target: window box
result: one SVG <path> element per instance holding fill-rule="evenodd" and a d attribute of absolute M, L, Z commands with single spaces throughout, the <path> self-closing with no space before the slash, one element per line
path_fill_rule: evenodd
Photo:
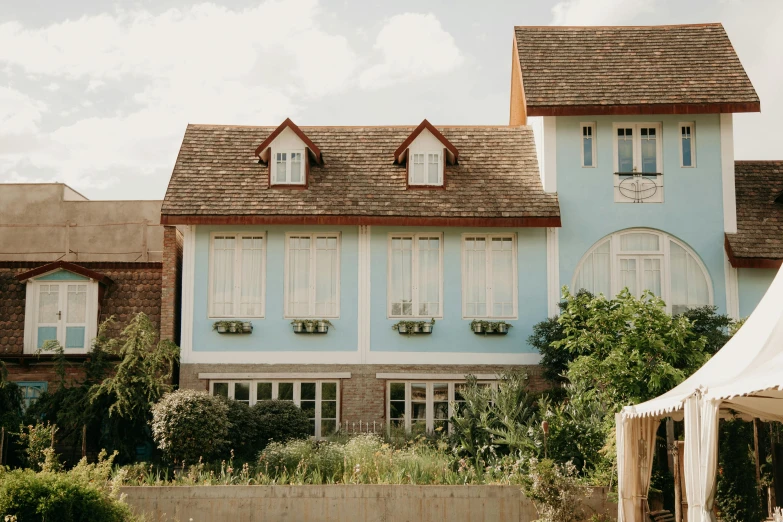
<path fill-rule="evenodd" d="M 220 334 L 250 334 L 253 330 L 252 322 L 234 321 L 218 321 L 213 324 L 213 330 Z"/>
<path fill-rule="evenodd" d="M 297 334 L 305 333 L 310 334 L 327 334 L 329 328 L 334 326 L 330 321 L 323 319 L 318 320 L 302 319 L 297 319 L 290 322 L 293 328 L 293 332 Z"/>
<path fill-rule="evenodd" d="M 435 323 L 434 317 L 430 322 L 422 321 L 401 321 L 393 325 L 392 324 L 392 329 L 397 330 L 399 334 L 404 335 L 431 334 Z"/>
<path fill-rule="evenodd" d="M 492 321 L 474 320 L 469 324 L 474 334 L 495 335 L 506 335 L 513 326 L 503 321 L 498 321 L 494 322 Z"/>

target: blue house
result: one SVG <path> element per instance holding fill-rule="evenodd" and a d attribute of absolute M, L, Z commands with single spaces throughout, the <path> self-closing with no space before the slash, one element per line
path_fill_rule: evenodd
<path fill-rule="evenodd" d="M 415 127 L 299 127 L 288 119 L 277 127 L 188 125 L 162 209 L 162 223 L 180 226 L 184 231 L 181 387 L 201 389 L 249 403 L 271 398 L 291 400 L 310 413 L 314 436 L 325 436 L 344 424 L 379 431 L 393 425 L 416 431 L 443 430 L 468 373 L 492 387 L 498 371 L 526 366 L 534 386 L 541 385 L 538 353 L 526 342 L 535 324 L 557 313 L 561 285 L 614 295 L 626 287 L 638 295 L 646 288 L 663 297 L 672 313 L 707 304 L 736 317 L 750 313 L 783 258 L 780 227 L 757 233 L 759 214 L 774 213 L 782 224 L 783 215 L 774 202 L 783 181 L 778 163 L 734 165 L 732 113 L 760 110 L 759 100 L 721 25 L 633 28 L 515 28 L 510 125 L 447 127 L 423 122 Z"/>

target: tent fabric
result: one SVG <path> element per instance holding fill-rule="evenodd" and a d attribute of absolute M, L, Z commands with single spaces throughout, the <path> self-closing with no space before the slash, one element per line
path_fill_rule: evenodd
<path fill-rule="evenodd" d="M 701 394 L 694 394 L 686 400 L 684 408 L 685 428 L 684 462 L 685 472 L 686 495 L 688 503 L 688 520 L 696 522 L 715 522 L 713 511 L 715 496 L 717 469 L 718 439 L 718 415 L 719 405 L 717 401 L 704 400 Z"/>
<path fill-rule="evenodd" d="M 618 468 L 618 522 L 643 522 L 648 507 L 647 496 L 651 480 L 652 464 L 656 433 L 660 423 L 659 419 L 650 417 L 640 418 L 631 418 L 616 414 L 617 427 L 616 434 L 618 463 L 623 463 Z"/>

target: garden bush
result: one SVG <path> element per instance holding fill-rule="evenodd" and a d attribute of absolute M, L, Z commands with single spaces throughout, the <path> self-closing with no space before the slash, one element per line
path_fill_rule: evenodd
<path fill-rule="evenodd" d="M 269 442 L 285 442 L 292 439 L 301 439 L 309 437 L 313 432 L 309 418 L 301 409 L 290 401 L 274 400 L 256 402 L 252 409 L 258 432 L 258 439 L 259 449 L 263 449 Z"/>
<path fill-rule="evenodd" d="M 166 394 L 152 408 L 152 418 L 151 425 L 153 437 L 158 446 L 170 460 L 176 464 L 187 462 L 194 462 L 200 459 L 209 460 L 220 457 L 228 442 L 229 429 L 228 420 L 228 406 L 224 400 L 206 393 L 192 390 L 181 390 Z"/>
<path fill-rule="evenodd" d="M 576 467 L 570 462 L 560 464 L 548 459 L 539 460 L 531 459 L 528 473 L 523 482 L 523 490 L 528 498 L 533 502 L 540 517 L 539 522 L 574 522 L 584 520 L 586 516 L 581 504 L 582 495 L 586 492 L 592 492 L 581 487 L 579 482 Z"/>
<path fill-rule="evenodd" d="M 250 406 L 246 403 L 237 401 L 232 399 L 222 398 L 227 407 L 228 433 L 228 446 L 235 456 L 242 459 L 251 459 L 255 457 L 258 450 L 262 449 L 259 444 L 258 425 L 256 416 Z"/>
<path fill-rule="evenodd" d="M 767 518 L 762 513 L 762 506 L 755 474 L 755 464 L 753 452 L 753 424 L 740 419 L 733 419 L 721 423 L 719 434 L 719 471 L 717 481 L 716 502 L 721 514 L 721 520 L 727 522 L 759 522 Z"/>

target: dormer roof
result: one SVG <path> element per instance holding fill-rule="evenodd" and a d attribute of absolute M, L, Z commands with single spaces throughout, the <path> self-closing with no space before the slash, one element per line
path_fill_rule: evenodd
<path fill-rule="evenodd" d="M 65 271 L 94 280 L 99 283 L 105 286 L 109 286 L 114 283 L 110 278 L 99 272 L 85 268 L 76 264 L 64 261 L 56 261 L 19 274 L 15 277 L 19 281 L 23 281 L 44 276 L 44 275 L 60 271 Z"/>
<path fill-rule="evenodd" d="M 527 116 L 626 114 L 678 114 L 760 112 L 760 101 L 721 23 L 689 25 L 596 27 L 515 27 L 515 73 L 521 76 L 521 95 L 517 99 L 524 103 Z"/>
<path fill-rule="evenodd" d="M 439 131 L 425 118 L 402 143 L 395 151 L 394 156 L 395 163 L 402 164 L 406 159 L 406 152 L 410 146 L 423 131 L 428 131 L 438 140 L 442 143 L 446 153 L 446 162 L 451 165 L 456 164 L 459 156 L 459 152 L 457 148 Z"/>
<path fill-rule="evenodd" d="M 280 125 L 271 132 L 255 150 L 255 155 L 265 163 L 269 161 L 270 148 L 275 139 L 287 128 L 293 131 L 303 142 L 314 162 L 319 165 L 323 163 L 321 151 L 308 137 L 290 118 L 286 118 Z"/>

